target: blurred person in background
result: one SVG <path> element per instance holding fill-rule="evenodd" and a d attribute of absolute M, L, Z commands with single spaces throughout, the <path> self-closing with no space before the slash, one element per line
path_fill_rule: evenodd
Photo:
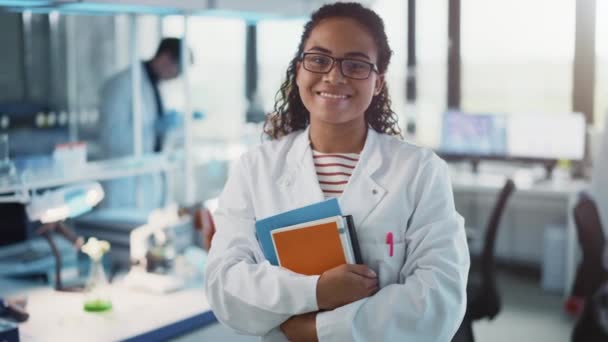
<path fill-rule="evenodd" d="M 180 120 L 177 112 L 165 113 L 163 102 L 159 89 L 159 83 L 177 78 L 181 72 L 181 39 L 175 38 L 164 38 L 160 43 L 153 58 L 142 62 L 135 67 L 141 68 L 141 87 L 140 91 L 142 119 L 142 154 L 146 154 L 162 151 L 163 143 L 168 132 L 180 126 Z M 132 156 L 134 152 L 133 135 L 133 115 L 132 66 L 115 75 L 105 82 L 101 94 L 101 145 L 104 158 L 116 158 Z M 104 208 L 130 208 L 153 209 L 162 205 L 163 189 L 163 182 L 159 175 L 148 175 L 110 181 L 103 184 L 106 195 L 104 202 Z M 138 181 L 143 192 L 138 207 L 136 191 Z"/>

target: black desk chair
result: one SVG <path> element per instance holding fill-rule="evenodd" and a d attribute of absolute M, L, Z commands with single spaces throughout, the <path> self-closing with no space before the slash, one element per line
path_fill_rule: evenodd
<path fill-rule="evenodd" d="M 582 253 L 582 260 L 577 270 L 576 276 L 571 295 L 575 297 L 587 298 L 594 294 L 599 288 L 603 281 L 607 281 L 603 264 L 603 256 L 605 245 L 605 240 L 598 211 L 594 201 L 586 192 L 581 192 L 574 208 L 574 219 L 578 238 Z"/>
<path fill-rule="evenodd" d="M 475 341 L 472 327 L 473 322 L 480 319 L 485 318 L 493 319 L 499 312 L 501 307 L 501 302 L 496 283 L 496 273 L 494 249 L 499 226 L 508 199 L 515 189 L 515 183 L 508 178 L 499 194 L 486 227 L 483 250 L 480 256 L 471 258 L 471 267 L 468 278 L 467 289 L 467 307 L 464 319 L 456 334 L 452 340 L 454 342 L 471 342 Z"/>
<path fill-rule="evenodd" d="M 608 316 L 608 273 L 603 264 L 603 255 L 606 244 L 605 238 L 602 228 L 598 210 L 594 201 L 588 194 L 581 192 L 574 209 L 574 217 L 578 238 L 582 251 L 582 260 L 578 268 L 570 298 L 579 298 L 584 301 L 584 310 L 574 329 L 572 337 L 572 342 L 583 342 L 608 341 L 608 329 L 603 321 L 602 316 Z"/>

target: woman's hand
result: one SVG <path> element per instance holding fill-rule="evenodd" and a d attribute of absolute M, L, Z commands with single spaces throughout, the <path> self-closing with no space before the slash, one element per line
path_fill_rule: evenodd
<path fill-rule="evenodd" d="M 378 289 L 378 281 L 376 273 L 371 269 L 365 265 L 344 264 L 324 272 L 318 279 L 316 291 L 318 308 L 324 310 L 331 310 L 369 296 L 375 293 Z"/>
<path fill-rule="evenodd" d="M 280 327 L 281 331 L 285 334 L 289 341 L 293 342 L 306 341 L 317 341 L 318 339 L 316 331 L 316 316 L 317 312 L 312 312 L 304 314 L 293 316 L 286 321 L 281 324 Z"/>

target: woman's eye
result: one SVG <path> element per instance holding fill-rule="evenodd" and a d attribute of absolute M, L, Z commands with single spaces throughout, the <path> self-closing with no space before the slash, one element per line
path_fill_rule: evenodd
<path fill-rule="evenodd" d="M 319 65 L 324 65 L 328 64 L 328 60 L 325 58 L 320 57 L 316 57 L 312 59 L 312 62 Z"/>
<path fill-rule="evenodd" d="M 349 69 L 355 71 L 363 70 L 366 69 L 366 65 L 359 63 L 350 63 L 348 66 Z"/>

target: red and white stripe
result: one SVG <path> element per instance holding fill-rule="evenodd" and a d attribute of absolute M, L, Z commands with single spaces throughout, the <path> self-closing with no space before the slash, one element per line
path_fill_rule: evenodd
<path fill-rule="evenodd" d="M 349 153 L 333 153 L 331 154 L 318 152 L 313 150 L 313 158 L 317 176 L 320 186 L 325 198 L 335 197 L 339 197 L 343 192 L 349 179 L 352 174 L 359 159 L 359 154 Z"/>

